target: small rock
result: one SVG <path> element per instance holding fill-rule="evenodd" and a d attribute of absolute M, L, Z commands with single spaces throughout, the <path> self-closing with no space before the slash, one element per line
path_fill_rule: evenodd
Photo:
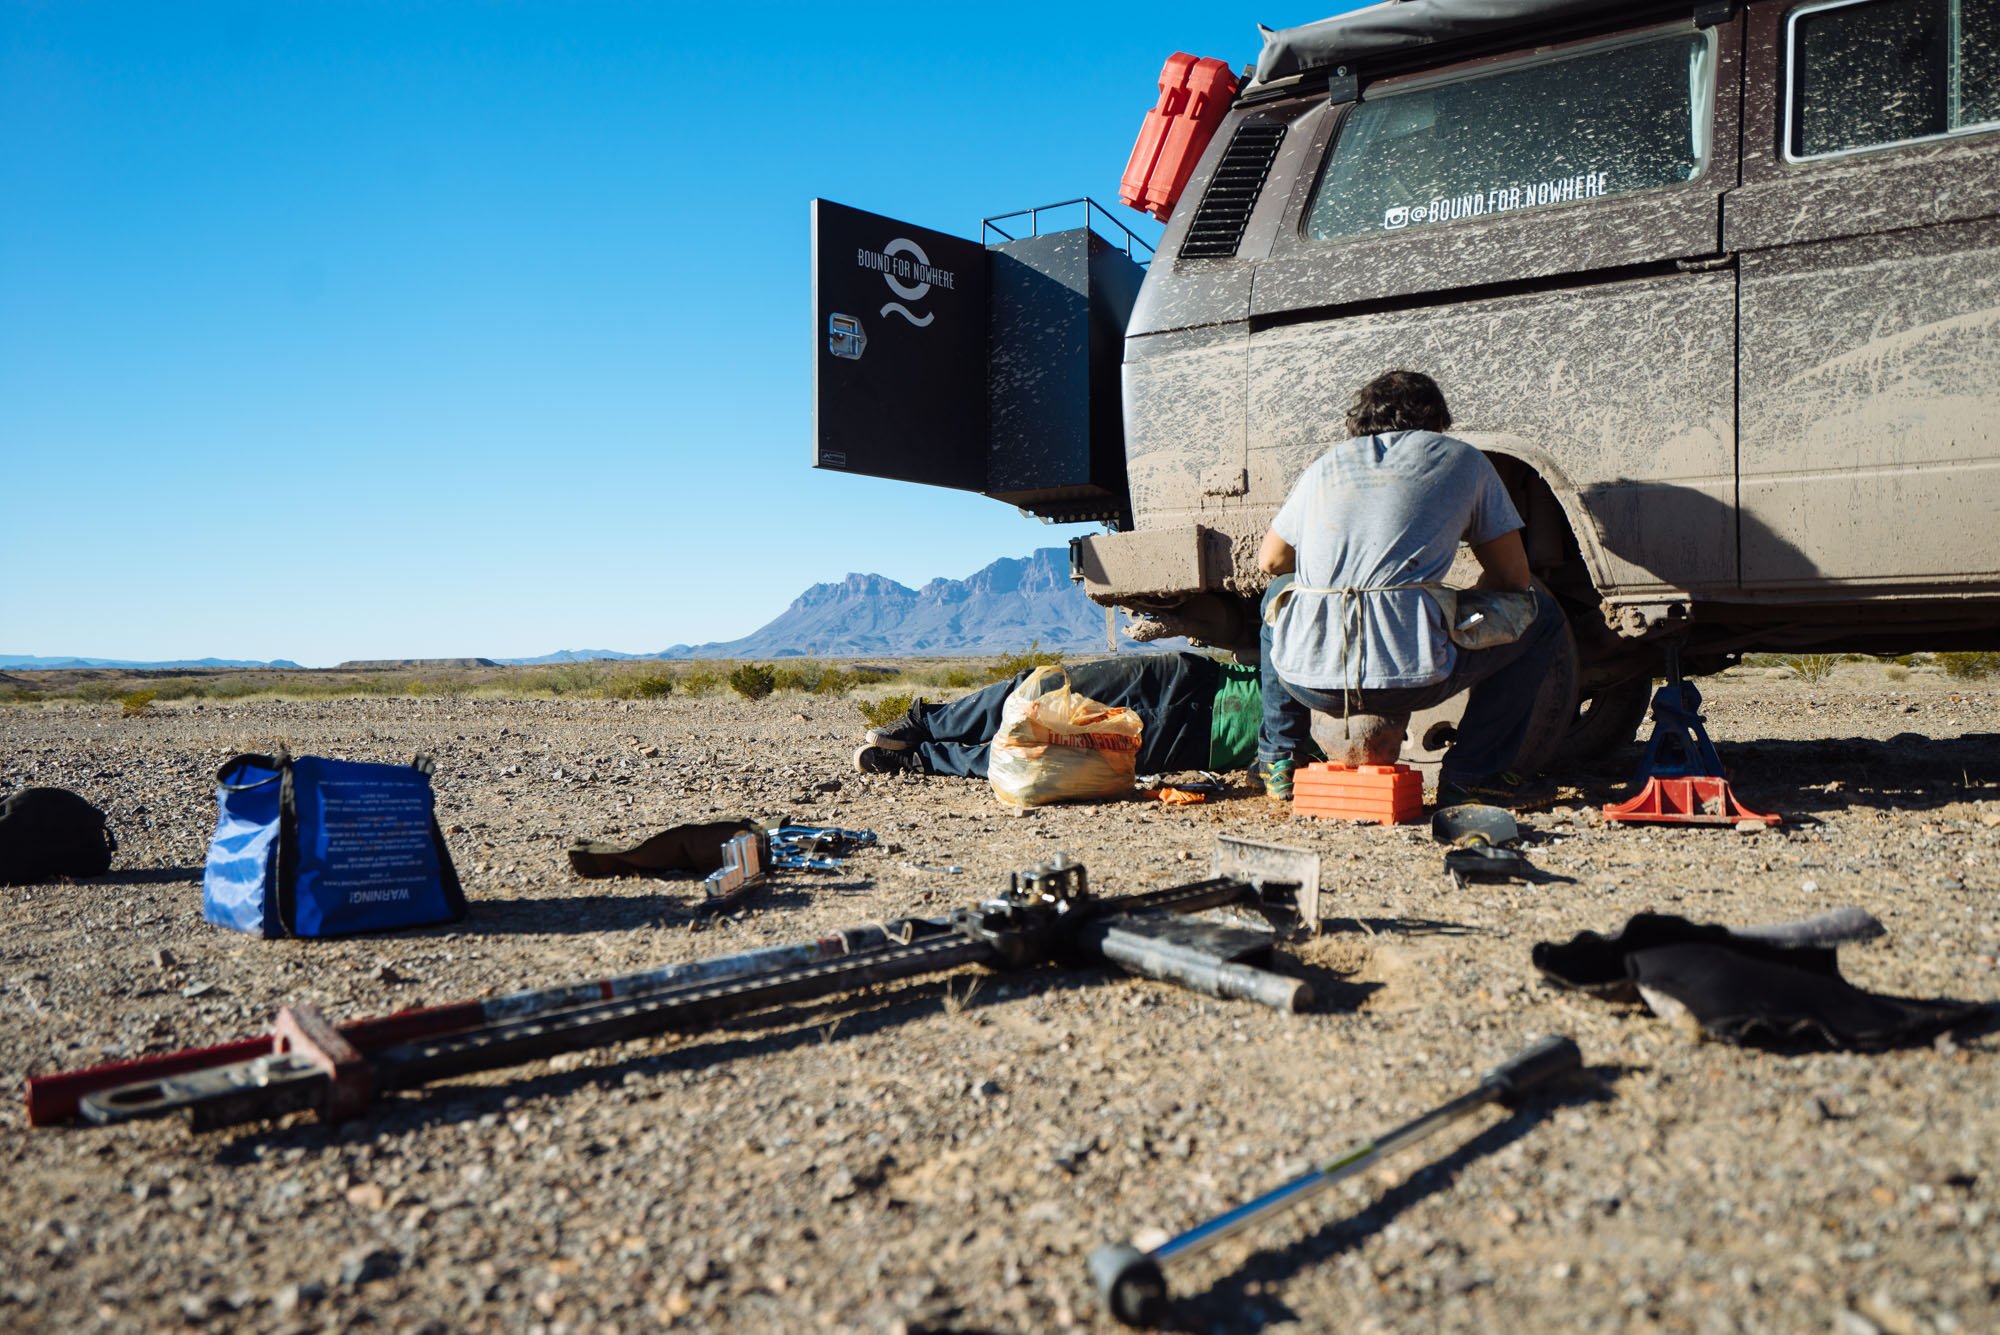
<path fill-rule="evenodd" d="M 842 783 L 838 778 L 830 778 L 813 785 L 812 791 L 819 793 L 831 793 L 841 791 Z"/>
<path fill-rule="evenodd" d="M 1810 894 L 1817 893 L 1820 888 L 1816 880 L 1809 879 L 1802 882 L 1800 888 L 1803 893 Z"/>
<path fill-rule="evenodd" d="M 1769 828 L 1765 822 L 1745 819 L 1736 823 L 1735 830 L 1740 833 L 1750 834 L 1763 833 Z"/>
<path fill-rule="evenodd" d="M 155 966 L 162 969 L 174 968 L 178 961 L 172 952 L 164 946 L 154 950 L 152 958 Z"/>
<path fill-rule="evenodd" d="M 1078 1171 L 1082 1163 L 1097 1147 L 1095 1138 L 1073 1140 L 1059 1149 L 1053 1159 L 1055 1165 L 1067 1172 L 1074 1173 Z"/>
<path fill-rule="evenodd" d="M 350 1250 L 341 1259 L 339 1282 L 344 1287 L 357 1287 L 370 1281 L 394 1275 L 401 1266 L 400 1254 L 387 1248 L 364 1245 Z"/>
<path fill-rule="evenodd" d="M 272 1302 L 274 1312 L 281 1317 L 291 1317 L 303 1303 L 303 1290 L 300 1284 L 291 1284 L 280 1289 L 273 1295 Z"/>
<path fill-rule="evenodd" d="M 373 975 L 375 980 L 386 984 L 391 984 L 406 981 L 394 968 L 391 964 L 384 962 L 377 969 Z"/>
<path fill-rule="evenodd" d="M 972 1088 L 971 1093 L 975 1099 L 986 1100 L 997 1097 L 1001 1092 L 1001 1088 L 997 1082 L 989 1079 L 981 1082 Z"/>
<path fill-rule="evenodd" d="M 365 1209 L 376 1210 L 383 1208 L 386 1196 L 380 1185 L 373 1183 L 361 1183 L 349 1188 L 345 1194 L 348 1202 Z"/>
<path fill-rule="evenodd" d="M 219 986 L 212 982 L 197 982 L 189 985 L 181 990 L 181 995 L 185 998 L 191 999 L 200 997 L 217 991 Z"/>

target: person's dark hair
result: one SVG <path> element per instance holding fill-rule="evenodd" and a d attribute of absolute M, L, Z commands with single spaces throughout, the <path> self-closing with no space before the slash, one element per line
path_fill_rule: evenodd
<path fill-rule="evenodd" d="M 1346 416 L 1346 427 L 1350 436 L 1356 437 L 1403 430 L 1445 431 L 1451 426 L 1452 418 L 1443 395 L 1434 380 L 1424 373 L 1406 370 L 1391 370 L 1364 384 L 1353 396 Z"/>

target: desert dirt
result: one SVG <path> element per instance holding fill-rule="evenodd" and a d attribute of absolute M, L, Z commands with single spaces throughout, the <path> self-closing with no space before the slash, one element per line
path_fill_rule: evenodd
<path fill-rule="evenodd" d="M 64 785 L 106 808 L 122 844 L 109 876 L 0 892 L 1 1329 L 1105 1331 L 1084 1260 L 1102 1242 L 1184 1229 L 1456 1094 L 1537 1034 L 1572 1034 L 1590 1064 L 1584 1082 L 1514 1113 L 1490 1109 L 1177 1272 L 1171 1330 L 1976 1332 L 2000 1328 L 2000 1035 L 1989 1017 L 1936 1042 L 1890 1053 L 1778 1055 L 1699 1041 L 1671 1022 L 1544 985 L 1528 950 L 1651 908 L 1733 926 L 1775 922 L 1853 903 L 1880 917 L 1887 937 L 1841 950 L 1849 979 L 1888 994 L 1985 1000 L 2000 996 L 2000 685 L 1850 664 L 1824 685 L 1746 669 L 1706 682 L 1707 716 L 1749 805 L 1787 817 L 1778 832 L 1607 826 L 1599 816 L 1634 755 L 1566 774 L 1562 799 L 1525 817 L 1534 862 L 1567 883 L 1452 886 L 1424 827 L 1347 827 L 1294 818 L 1249 792 L 1181 809 L 1144 801 L 1011 813 L 974 781 L 857 775 L 848 761 L 863 726 L 851 702 L 791 695 L 626 702 L 419 699 L 177 704 L 125 719 L 114 704 L 0 709 L 0 787 Z M 1200 879 L 1221 832 L 1315 849 L 1324 860 L 1326 932 L 1288 951 L 1318 1002 L 1291 1016 L 1096 969 L 958 973 L 397 1094 L 337 1127 L 304 1115 L 195 1137 L 180 1122 L 30 1129 L 21 1099 L 25 1076 L 256 1034 L 291 1001 L 349 1018 L 815 937 L 846 925 L 969 905 L 1014 870 L 1068 851 L 1107 895 Z M 439 813 L 474 911 L 454 928 L 339 941 L 258 941 L 205 925 L 198 889 L 220 761 L 282 742 L 296 752 L 390 761 L 435 754 Z M 690 930 L 691 879 L 581 880 L 562 855 L 572 836 L 633 840 L 684 820 L 775 813 L 879 834 L 838 873 L 785 873 L 739 919 Z"/>

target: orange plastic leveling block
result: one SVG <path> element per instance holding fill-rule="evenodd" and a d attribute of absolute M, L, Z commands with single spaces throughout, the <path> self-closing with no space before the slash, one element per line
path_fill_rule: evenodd
<path fill-rule="evenodd" d="M 1293 806 L 1296 813 L 1319 818 L 1394 824 L 1418 818 L 1423 808 L 1423 777 L 1407 764 L 1351 766 L 1320 761 L 1294 771 Z"/>

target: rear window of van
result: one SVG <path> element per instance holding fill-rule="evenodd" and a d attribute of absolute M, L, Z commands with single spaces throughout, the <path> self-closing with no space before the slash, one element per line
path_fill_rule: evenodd
<path fill-rule="evenodd" d="M 1680 32 L 1479 73 L 1442 83 L 1410 83 L 1355 104 L 1342 125 L 1309 208 L 1304 231 L 1309 239 L 1328 240 L 1589 200 L 1689 181 L 1707 168 L 1714 88 L 1713 45 L 1708 34 Z"/>

